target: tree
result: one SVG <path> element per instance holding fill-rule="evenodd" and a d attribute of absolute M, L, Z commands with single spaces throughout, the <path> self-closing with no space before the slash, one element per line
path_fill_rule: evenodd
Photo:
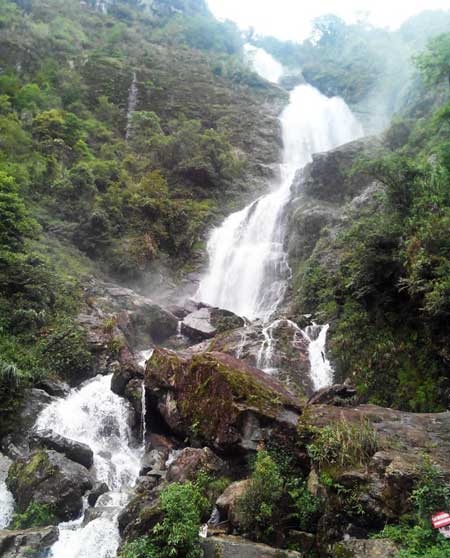
<path fill-rule="evenodd" d="M 428 43 L 425 51 L 414 58 L 416 66 L 422 74 L 429 85 L 434 85 L 446 79 L 450 82 L 450 33 L 444 33 L 432 38 Z"/>
<path fill-rule="evenodd" d="M 9 253 L 11 254 L 22 250 L 26 238 L 34 235 L 37 231 L 38 227 L 36 222 L 29 217 L 23 200 L 20 196 L 17 187 L 13 178 L 0 170 L 0 258 L 2 259 Z"/>

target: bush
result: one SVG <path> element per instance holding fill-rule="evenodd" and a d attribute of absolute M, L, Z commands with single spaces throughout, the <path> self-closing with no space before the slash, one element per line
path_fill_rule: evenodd
<path fill-rule="evenodd" d="M 238 503 L 237 512 L 239 523 L 243 531 L 255 540 L 269 542 L 273 536 L 279 522 L 281 513 L 280 505 L 284 490 L 284 480 L 277 464 L 266 450 L 260 450 L 257 455 L 249 487 Z"/>
<path fill-rule="evenodd" d="M 309 457 L 320 467 L 327 465 L 336 465 L 340 467 L 363 465 L 367 463 L 378 448 L 378 442 L 376 433 L 370 424 L 367 420 L 363 420 L 358 424 L 352 424 L 346 420 L 341 420 L 334 424 L 325 426 L 318 431 L 314 437 L 314 441 L 307 446 Z"/>
<path fill-rule="evenodd" d="M 183 484 L 175 483 L 168 485 L 162 492 L 160 498 L 160 504 L 164 517 L 163 521 L 157 524 L 154 528 L 151 536 L 141 538 L 126 544 L 121 553 L 121 558 L 201 558 L 203 554 L 199 542 L 199 532 L 201 524 L 201 511 L 205 505 L 205 499 L 198 488 L 191 481 Z"/>
<path fill-rule="evenodd" d="M 387 538 L 397 543 L 401 548 L 396 558 L 450 558 L 450 543 L 436 529 L 431 528 L 431 516 L 437 512 L 450 509 L 450 484 L 446 481 L 440 468 L 433 464 L 426 458 L 421 468 L 419 478 L 411 497 L 415 511 L 414 523 L 406 522 L 396 525 L 386 526 L 381 533 L 376 534 L 376 538 Z"/>
<path fill-rule="evenodd" d="M 42 527 L 54 524 L 57 522 L 53 511 L 51 505 L 40 504 L 32 502 L 28 507 L 24 513 L 14 513 L 10 527 L 11 529 L 24 529 Z"/>

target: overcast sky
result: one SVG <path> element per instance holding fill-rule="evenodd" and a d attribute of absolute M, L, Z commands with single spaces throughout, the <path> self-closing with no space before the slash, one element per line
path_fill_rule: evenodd
<path fill-rule="evenodd" d="M 276 36 L 283 39 L 302 40 L 309 34 L 310 22 L 313 18 L 323 14 L 333 13 L 349 21 L 356 21 L 358 12 L 368 12 L 370 22 L 378 26 L 396 28 L 408 17 L 426 9 L 450 9 L 450 0 L 207 0 L 210 8 L 216 16 L 222 19 L 230 19 L 234 21 L 243 29 L 253 26 L 257 33 Z"/>

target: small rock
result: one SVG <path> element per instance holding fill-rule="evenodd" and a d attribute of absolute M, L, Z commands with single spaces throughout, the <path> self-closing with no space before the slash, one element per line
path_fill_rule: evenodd
<path fill-rule="evenodd" d="M 251 483 L 251 479 L 246 479 L 240 481 L 234 482 L 220 495 L 215 504 L 220 514 L 220 521 L 228 521 L 232 527 L 237 527 L 239 524 L 236 509 L 239 499 L 244 495 Z"/>
<path fill-rule="evenodd" d="M 155 449 L 146 453 L 143 458 L 141 464 L 141 469 L 139 474 L 142 476 L 149 475 L 156 477 L 161 477 L 165 474 L 166 470 L 166 465 L 165 465 L 169 455 L 169 450 L 159 450 Z"/>
<path fill-rule="evenodd" d="M 94 507 L 98 500 L 100 496 L 108 492 L 109 492 L 109 488 L 106 483 L 97 483 L 94 487 L 88 494 L 88 502 L 91 507 Z"/>
<path fill-rule="evenodd" d="M 226 469 L 226 463 L 214 454 L 208 447 L 202 449 L 190 448 L 185 448 L 179 455 L 170 465 L 168 469 L 166 478 L 168 482 L 185 482 L 189 480 L 193 480 L 200 471 L 211 473 L 217 475 L 223 474 Z"/>
<path fill-rule="evenodd" d="M 70 390 L 70 386 L 63 382 L 50 380 L 45 378 L 36 383 L 36 388 L 43 390 L 47 393 L 52 396 L 59 397 L 63 397 L 67 396 Z"/>

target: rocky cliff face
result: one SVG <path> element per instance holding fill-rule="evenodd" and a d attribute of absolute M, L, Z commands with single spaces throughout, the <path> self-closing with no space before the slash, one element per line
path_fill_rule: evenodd
<path fill-rule="evenodd" d="M 362 172 L 352 173 L 354 165 L 365 159 L 375 158 L 382 148 L 382 142 L 374 137 L 352 142 L 329 152 L 315 155 L 312 162 L 297 174 L 293 187 L 293 194 L 288 211 L 288 228 L 286 236 L 290 265 L 294 272 L 294 292 L 301 288 L 301 275 L 304 263 L 314 254 L 332 268 L 339 264 L 339 252 L 327 250 L 331 241 L 338 233 L 351 225 L 354 218 L 366 211 L 376 209 L 377 201 L 376 195 L 383 187 L 373 179 Z"/>

